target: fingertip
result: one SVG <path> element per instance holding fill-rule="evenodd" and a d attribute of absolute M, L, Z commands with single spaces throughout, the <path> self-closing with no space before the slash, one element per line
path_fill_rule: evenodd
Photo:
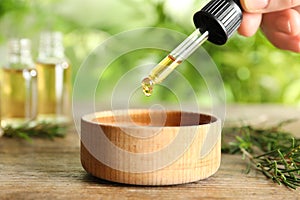
<path fill-rule="evenodd" d="M 262 14 L 253 14 L 245 12 L 243 14 L 243 18 L 240 26 L 238 30 L 239 34 L 240 34 L 247 37 L 253 36 L 256 33 L 260 26 L 262 18 Z"/>
<path fill-rule="evenodd" d="M 298 35 L 300 32 L 300 15 L 298 11 L 293 9 L 290 9 L 286 12 L 288 12 L 288 16 L 290 23 L 291 34 L 294 35 Z"/>
<path fill-rule="evenodd" d="M 246 12 L 251 13 L 262 13 L 268 5 L 269 4 L 269 0 L 240 0 L 241 5 Z"/>
<path fill-rule="evenodd" d="M 281 32 L 285 34 L 294 35 L 298 35 L 300 32 L 300 13 L 293 9 L 287 9 L 287 10 L 264 14 L 262 21 L 262 29 L 270 34 L 277 32 Z"/>
<path fill-rule="evenodd" d="M 270 35 L 271 34 L 266 34 L 266 36 L 271 42 L 274 46 L 281 49 L 290 51 L 298 53 L 300 53 L 300 35 L 293 36 L 285 34 L 281 32 L 277 32 Z"/>

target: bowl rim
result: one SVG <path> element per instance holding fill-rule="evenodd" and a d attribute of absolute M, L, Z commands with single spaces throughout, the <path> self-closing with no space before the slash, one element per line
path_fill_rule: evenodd
<path fill-rule="evenodd" d="M 208 126 L 213 124 L 220 123 L 221 119 L 211 114 L 196 112 L 188 111 L 174 110 L 144 109 L 120 109 L 116 110 L 105 110 L 92 113 L 84 115 L 81 117 L 81 121 L 96 125 L 110 127 L 132 128 L 176 128 L 201 127 Z M 102 114 L 108 115 L 103 117 L 109 117 L 114 116 L 114 113 L 120 116 L 120 115 L 124 113 L 128 114 L 135 113 L 149 113 L 149 111 L 153 112 L 160 112 L 162 111 L 168 113 L 181 113 L 197 115 L 204 117 L 210 117 L 210 120 L 211 119 L 209 123 L 197 124 L 190 125 L 168 126 L 154 126 L 132 125 L 116 123 L 103 123 L 95 119 L 98 119 L 104 115 Z"/>

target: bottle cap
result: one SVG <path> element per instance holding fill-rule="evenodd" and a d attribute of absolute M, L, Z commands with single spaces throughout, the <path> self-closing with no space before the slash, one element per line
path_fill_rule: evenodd
<path fill-rule="evenodd" d="M 219 45 L 224 45 L 227 41 L 239 27 L 241 23 L 242 19 L 242 12 L 240 3 L 236 0 L 211 0 L 208 4 L 195 14 L 193 18 L 195 26 L 199 29 L 201 33 L 208 31 L 209 35 L 208 40 L 213 43 Z"/>
<path fill-rule="evenodd" d="M 40 36 L 39 52 L 38 59 L 39 61 L 54 60 L 64 58 L 64 51 L 63 40 L 63 36 L 61 32 L 42 32 Z"/>

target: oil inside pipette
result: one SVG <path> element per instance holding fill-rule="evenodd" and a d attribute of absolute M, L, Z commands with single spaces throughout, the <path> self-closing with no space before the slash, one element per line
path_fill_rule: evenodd
<path fill-rule="evenodd" d="M 142 86 L 144 95 L 148 97 L 152 95 L 154 85 L 161 83 L 174 69 L 183 61 L 177 60 L 171 55 L 169 55 L 163 59 L 151 72 L 150 75 L 142 80 Z"/>
<path fill-rule="evenodd" d="M 148 97 L 152 95 L 154 85 L 160 83 L 179 65 L 186 59 L 202 44 L 208 39 L 208 32 L 206 31 L 205 33 L 201 34 L 201 32 L 197 29 L 186 39 L 176 48 L 158 64 L 153 68 L 148 77 L 144 78 L 142 81 L 142 86 L 144 95 Z"/>

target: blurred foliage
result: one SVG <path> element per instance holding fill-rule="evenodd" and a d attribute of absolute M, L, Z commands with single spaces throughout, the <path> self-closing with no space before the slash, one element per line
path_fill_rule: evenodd
<path fill-rule="evenodd" d="M 205 4 L 206 0 L 129 0 L 114 0 L 110 1 L 100 0 L 42 0 L 0 0 L 0 56 L 6 52 L 6 43 L 10 37 L 27 37 L 33 40 L 33 52 L 36 57 L 39 33 L 44 30 L 54 30 L 64 32 L 66 53 L 72 62 L 74 77 L 81 64 L 91 51 L 101 43 L 111 36 L 120 32 L 141 27 L 165 27 L 186 34 L 191 33 L 194 29 L 192 21 L 192 15 Z M 300 77 L 299 54 L 283 51 L 275 48 L 267 41 L 262 33 L 258 32 L 255 36 L 248 38 L 236 35 L 224 46 L 216 46 L 207 42 L 204 47 L 218 67 L 223 79 L 226 90 L 227 102 L 258 103 L 270 102 L 275 103 L 296 104 L 300 105 Z M 140 51 L 133 55 L 114 62 L 115 66 L 125 67 L 124 64 L 133 66 L 142 60 L 147 60 L 152 55 L 152 62 L 157 62 L 166 55 L 156 54 L 152 52 Z M 107 73 L 104 79 L 115 80 L 115 73 Z M 185 67 L 185 73 L 193 77 L 194 71 Z M 161 99 L 168 100 L 173 98 L 162 95 Z M 5 59 L 1 59 L 0 64 L 5 65 Z"/>

